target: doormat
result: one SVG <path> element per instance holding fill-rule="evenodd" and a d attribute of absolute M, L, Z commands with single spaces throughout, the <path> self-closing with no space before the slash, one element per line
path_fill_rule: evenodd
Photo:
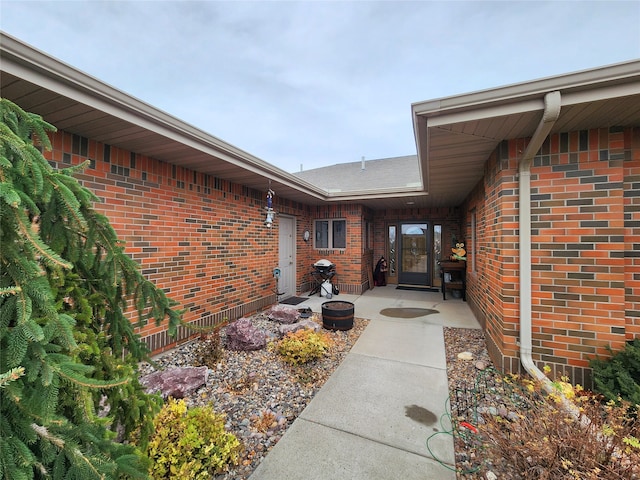
<path fill-rule="evenodd" d="M 439 292 L 440 290 L 439 288 L 429 287 L 423 286 L 425 287 L 419 286 L 401 285 L 397 285 L 396 289 L 401 290 L 416 291 L 435 292 Z"/>
<path fill-rule="evenodd" d="M 293 305 L 297 305 L 309 299 L 305 297 L 297 297 L 293 296 L 283 300 L 278 303 L 282 304 Z"/>

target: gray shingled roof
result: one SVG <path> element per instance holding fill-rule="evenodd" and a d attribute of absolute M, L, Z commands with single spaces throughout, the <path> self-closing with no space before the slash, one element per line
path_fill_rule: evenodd
<path fill-rule="evenodd" d="M 308 182 L 329 192 L 344 191 L 360 191 L 378 189 L 417 187 L 421 186 L 421 180 L 417 155 L 368 160 L 363 161 L 338 164 L 294 173 L 292 174 Z"/>

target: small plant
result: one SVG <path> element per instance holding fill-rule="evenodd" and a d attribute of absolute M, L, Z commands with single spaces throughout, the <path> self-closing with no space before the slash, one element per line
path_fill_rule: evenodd
<path fill-rule="evenodd" d="M 295 374 L 298 381 L 302 384 L 307 384 L 309 385 L 318 384 L 324 380 L 326 380 L 326 372 L 320 369 L 316 368 L 312 365 L 308 364 L 302 364 L 296 369 Z"/>
<path fill-rule="evenodd" d="M 326 333 L 316 332 L 310 329 L 303 329 L 288 334 L 275 345 L 276 352 L 282 357 L 284 361 L 292 365 L 300 365 L 324 356 L 332 344 L 331 338 Z"/>
<path fill-rule="evenodd" d="M 265 410 L 255 419 L 254 424 L 254 428 L 259 432 L 264 433 L 273 428 L 276 421 L 276 414 L 269 410 Z"/>
<path fill-rule="evenodd" d="M 615 400 L 619 397 L 629 402 L 633 405 L 640 404 L 640 339 L 637 339 L 632 342 L 628 343 L 625 348 L 617 352 L 612 352 L 612 357 L 606 360 L 597 358 L 590 361 L 590 365 L 593 370 L 595 389 L 609 400 Z"/>
<path fill-rule="evenodd" d="M 561 480 L 638 478 L 640 472 L 640 421 L 624 414 L 630 405 L 621 399 L 603 404 L 600 396 L 586 392 L 578 386 L 573 387 L 565 377 L 553 383 L 555 391 L 546 393 L 538 382 L 513 378 L 509 380 L 520 385 L 518 396 L 518 408 L 509 409 L 519 414 L 507 416 L 487 414 L 483 416 L 484 424 L 478 428 L 485 454 L 494 461 L 501 459 L 504 468 L 517 479 L 557 479 Z M 570 399 L 577 408 L 577 415 L 573 415 L 562 407 L 563 398 Z"/>
<path fill-rule="evenodd" d="M 245 393 L 252 388 L 256 388 L 257 383 L 258 384 L 261 377 L 259 373 L 255 371 L 243 370 L 240 374 L 231 378 L 225 379 L 224 384 L 227 391 L 236 394 L 241 394 Z"/>
<path fill-rule="evenodd" d="M 201 480 L 210 479 L 212 475 L 226 471 L 230 465 L 236 465 L 239 460 L 241 445 L 237 438 L 225 430 L 224 415 L 215 413 L 211 406 L 188 409 L 185 401 L 170 399 L 154 420 L 155 430 L 147 449 L 147 453 L 152 463 L 149 473 L 152 479 L 170 479 L 177 480 L 188 479 Z"/>
<path fill-rule="evenodd" d="M 204 338 L 198 346 L 195 353 L 195 359 L 196 366 L 206 366 L 211 369 L 213 369 L 221 359 L 223 354 L 223 350 L 220 335 L 220 329 L 216 328 Z"/>

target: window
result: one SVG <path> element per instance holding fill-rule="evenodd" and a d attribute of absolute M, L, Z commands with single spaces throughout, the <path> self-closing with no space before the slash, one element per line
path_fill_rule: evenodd
<path fill-rule="evenodd" d="M 434 285 L 440 285 L 441 281 L 440 262 L 442 259 L 442 225 L 437 224 L 433 226 L 433 247 L 434 263 L 432 283 Z"/>
<path fill-rule="evenodd" d="M 314 247 L 317 249 L 342 249 L 346 248 L 346 220 L 315 220 L 315 242 Z"/>

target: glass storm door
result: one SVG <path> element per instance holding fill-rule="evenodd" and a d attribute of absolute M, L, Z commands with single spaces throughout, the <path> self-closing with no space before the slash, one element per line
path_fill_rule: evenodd
<path fill-rule="evenodd" d="M 430 285 L 429 278 L 429 255 L 430 251 L 429 240 L 429 231 L 427 223 L 408 223 L 400 225 L 400 232 L 398 250 L 399 255 L 398 262 L 399 263 L 398 280 L 400 284 L 425 286 Z"/>

